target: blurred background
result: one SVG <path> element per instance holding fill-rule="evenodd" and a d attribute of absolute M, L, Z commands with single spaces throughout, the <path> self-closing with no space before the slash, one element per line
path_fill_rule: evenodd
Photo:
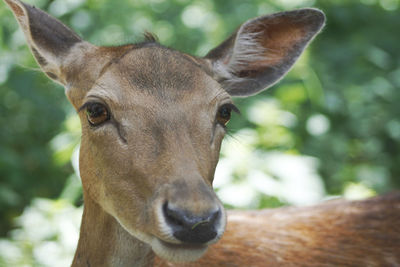
<path fill-rule="evenodd" d="M 243 22 L 253 17 L 274 12 L 310 6 L 322 9 L 327 14 L 327 26 L 306 51 L 286 78 L 273 87 L 257 96 L 246 99 L 235 99 L 243 115 L 235 115 L 229 125 L 229 134 L 224 141 L 215 180 L 215 190 L 228 208 L 268 208 L 286 205 L 307 205 L 337 197 L 360 199 L 400 188 L 400 32 L 399 0 L 243 0 L 239 1 L 185 0 L 134 0 L 126 1 L 104 0 L 26 0 L 59 18 L 87 40 L 97 45 L 117 45 L 144 40 L 141 33 L 148 31 L 155 33 L 163 44 L 201 57 L 222 41 Z M 24 37 L 11 12 L 4 3 L 0 3 L 0 266 L 69 266 L 76 245 L 82 207 L 82 196 L 77 170 L 77 159 L 80 136 L 79 119 L 64 96 L 64 89 L 50 81 L 39 70 L 25 43 Z"/>

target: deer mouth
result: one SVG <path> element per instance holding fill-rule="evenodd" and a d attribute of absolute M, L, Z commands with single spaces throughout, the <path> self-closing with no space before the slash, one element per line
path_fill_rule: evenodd
<path fill-rule="evenodd" d="M 187 262 L 194 261 L 198 259 L 204 255 L 207 250 L 208 246 L 207 244 L 200 244 L 182 243 L 180 244 L 167 242 L 162 240 L 158 238 L 154 238 L 152 242 L 151 241 L 151 246 L 153 250 L 159 257 L 172 262 Z"/>
<path fill-rule="evenodd" d="M 166 241 L 154 235 L 138 231 L 131 231 L 122 223 L 118 220 L 121 226 L 130 233 L 134 237 L 149 245 L 157 256 L 165 260 L 173 262 L 189 262 L 197 260 L 204 255 L 208 247 L 211 243 L 215 243 L 219 238 L 217 238 L 211 242 L 201 244 L 191 243 L 175 243 Z"/>
<path fill-rule="evenodd" d="M 200 249 L 204 249 L 208 247 L 208 245 L 206 244 L 197 244 L 185 243 L 181 244 L 171 243 L 161 240 L 160 239 L 160 243 L 165 246 L 172 249 L 186 249 L 191 250 L 191 249 L 195 250 Z"/>

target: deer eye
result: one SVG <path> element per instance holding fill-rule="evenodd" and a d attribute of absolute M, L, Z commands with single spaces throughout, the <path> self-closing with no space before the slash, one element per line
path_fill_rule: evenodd
<path fill-rule="evenodd" d="M 93 126 L 98 126 L 103 123 L 109 120 L 110 119 L 110 115 L 108 109 L 103 104 L 97 103 L 88 103 L 86 106 L 86 114 L 88 122 Z"/>
<path fill-rule="evenodd" d="M 240 112 L 239 111 L 233 104 L 224 104 L 226 105 L 222 105 L 218 110 L 217 115 L 217 122 L 221 125 L 225 127 L 229 121 L 231 117 L 232 110 L 236 112 Z"/>

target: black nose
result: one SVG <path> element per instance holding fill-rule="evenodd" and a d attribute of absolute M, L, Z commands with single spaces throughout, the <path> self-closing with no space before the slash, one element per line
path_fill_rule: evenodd
<path fill-rule="evenodd" d="M 163 206 L 163 210 L 166 221 L 172 229 L 174 237 L 181 241 L 188 243 L 201 244 L 205 243 L 215 238 L 217 234 L 216 225 L 220 218 L 221 214 L 220 210 L 210 212 L 201 216 L 194 215 L 190 212 L 169 207 L 167 201 Z"/>

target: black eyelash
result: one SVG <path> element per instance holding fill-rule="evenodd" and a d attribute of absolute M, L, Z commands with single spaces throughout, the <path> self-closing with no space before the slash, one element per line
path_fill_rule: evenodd
<path fill-rule="evenodd" d="M 225 106 L 229 108 L 236 113 L 240 115 L 241 115 L 241 113 L 238 107 L 231 103 L 226 104 L 222 105 Z"/>
<path fill-rule="evenodd" d="M 78 110 L 78 112 L 79 112 L 85 109 L 89 106 L 95 104 L 100 104 L 106 107 L 108 111 L 109 110 L 110 110 L 108 105 L 106 104 L 102 101 L 95 101 L 91 100 L 87 102 L 81 106 Z"/>
<path fill-rule="evenodd" d="M 93 101 L 90 101 L 88 102 L 87 102 L 81 106 L 78 110 L 78 112 L 80 112 L 85 109 L 90 105 L 92 105 L 98 102 Z"/>

